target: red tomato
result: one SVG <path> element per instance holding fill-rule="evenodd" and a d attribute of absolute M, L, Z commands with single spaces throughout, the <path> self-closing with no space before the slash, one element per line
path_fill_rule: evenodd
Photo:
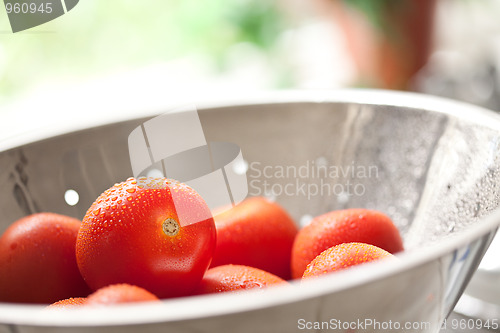
<path fill-rule="evenodd" d="M 86 296 L 91 292 L 82 278 L 77 266 L 75 254 L 75 245 L 77 235 L 81 222 L 75 218 L 51 213 L 39 213 L 19 219 L 7 229 L 0 239 L 0 301 L 5 302 L 36 303 L 52 303 L 59 300 L 75 296 Z"/>
<path fill-rule="evenodd" d="M 56 308 L 61 309 L 66 308 L 70 308 L 75 306 L 79 306 L 85 304 L 87 298 L 83 297 L 78 297 L 74 298 L 70 298 L 58 301 L 48 306 L 48 308 Z"/>
<path fill-rule="evenodd" d="M 312 261 L 308 265 L 303 275 L 303 279 L 322 275 L 351 267 L 357 265 L 386 258 L 394 257 L 392 254 L 382 249 L 372 245 L 361 243 L 344 243 L 330 248 L 322 252 Z"/>
<path fill-rule="evenodd" d="M 293 242 L 298 230 L 297 226 L 285 210 L 280 206 L 261 197 L 254 197 L 245 200 L 236 206 L 214 217 L 217 230 L 217 245 L 211 267 L 228 264 L 246 265 L 264 270 L 285 279 L 290 279 L 290 259 Z"/>
<path fill-rule="evenodd" d="M 293 278 L 300 278 L 308 264 L 318 255 L 323 251 L 331 247 L 342 243 L 355 242 L 365 243 L 377 246 L 391 253 L 395 253 L 403 250 L 403 243 L 399 231 L 390 218 L 381 212 L 365 209 L 347 209 L 330 212 L 317 217 L 308 225 L 300 230 L 294 242 L 292 253 L 292 274 Z"/>
<path fill-rule="evenodd" d="M 108 305 L 121 303 L 144 302 L 159 302 L 159 298 L 145 289 L 133 285 L 125 284 L 117 284 L 104 287 L 96 291 L 87 297 L 85 305 L 95 306 L 98 305 Z"/>
<path fill-rule="evenodd" d="M 274 284 L 289 283 L 277 276 L 268 272 L 252 267 L 240 265 L 223 265 L 217 267 L 211 268 L 207 271 L 198 288 L 198 294 L 206 294 L 233 291 L 238 291 L 250 289 L 262 289 Z"/>
<path fill-rule="evenodd" d="M 201 197 L 191 188 L 184 184 L 163 178 L 142 178 L 137 181 L 131 177 L 127 181 L 117 184 L 100 195 L 86 213 L 77 239 L 76 252 L 77 260 L 81 273 L 91 288 L 95 290 L 111 284 L 126 283 L 144 288 L 161 298 L 188 295 L 195 289 L 209 265 L 215 248 L 216 234 L 214 222 L 208 207 Z"/>

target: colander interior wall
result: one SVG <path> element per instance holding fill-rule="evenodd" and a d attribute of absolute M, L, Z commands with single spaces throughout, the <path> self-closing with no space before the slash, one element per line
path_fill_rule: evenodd
<path fill-rule="evenodd" d="M 498 207 L 499 201 L 499 134 L 497 129 L 471 123 L 451 115 L 399 106 L 303 102 L 248 105 L 203 109 L 199 113 L 207 141 L 224 141 L 238 144 L 248 165 L 247 176 L 250 195 L 264 195 L 274 198 L 290 212 L 297 222 L 331 210 L 352 207 L 364 207 L 382 210 L 391 216 L 407 239 L 407 245 L 419 245 L 465 228 Z M 47 139 L 3 152 L 0 156 L 2 190 L 0 203 L 2 212 L 0 232 L 21 216 L 40 211 L 52 211 L 81 218 L 95 198 L 105 189 L 132 176 L 127 145 L 129 132 L 148 118 L 141 118 L 125 122 L 98 127 Z M 71 206 L 65 200 L 65 192 L 75 190 L 79 196 L 78 204 Z"/>
<path fill-rule="evenodd" d="M 24 307 L 16 308 L 0 304 L 0 322 L 20 324 L 19 331 L 29 331 L 39 324 L 51 331 L 64 331 L 78 321 L 78 332 L 105 323 L 104 331 L 112 325 L 116 331 L 131 332 L 139 328 L 126 323 L 140 323 L 154 331 L 174 328 L 181 332 L 211 332 L 230 325 L 238 331 L 247 331 L 244 325 L 234 326 L 238 321 L 247 323 L 251 329 L 266 332 L 291 332 L 298 326 L 287 319 L 291 316 L 325 320 L 334 316 L 345 321 L 368 316 L 382 320 L 427 320 L 433 324 L 423 331 L 437 332 L 441 321 L 453 307 L 496 231 L 500 190 L 500 120 L 498 115 L 468 105 L 421 96 L 361 91 L 345 97 L 339 94 L 318 100 L 314 98 L 249 102 L 200 107 L 199 114 L 207 142 L 222 141 L 238 144 L 246 162 L 249 195 L 264 195 L 283 205 L 300 225 L 313 217 L 331 210 L 352 207 L 363 207 L 381 210 L 393 218 L 405 239 L 406 255 L 403 269 L 395 268 L 385 275 L 374 267 L 367 267 L 365 276 L 348 273 L 312 283 L 310 289 L 301 289 L 297 295 L 273 290 L 270 298 L 256 300 L 255 295 L 245 299 L 229 296 L 222 301 L 210 300 L 209 309 L 219 315 L 207 316 L 207 301 L 193 301 L 194 310 L 205 314 L 198 317 L 190 310 L 185 310 L 194 320 L 180 319 L 169 313 L 170 303 L 160 305 L 152 311 L 141 308 L 130 310 L 127 316 L 116 312 L 58 317 L 25 312 Z M 154 115 L 140 115 L 130 120 L 53 135 L 42 135 L 39 140 L 8 148 L 0 153 L 0 233 L 20 217 L 36 212 L 50 211 L 82 218 L 95 198 L 105 189 L 132 176 L 127 144 L 129 132 Z M 70 205 L 65 197 L 69 190 L 78 194 L 78 203 Z M 385 308 L 380 308 L 376 294 L 384 299 Z M 366 102 L 365 94 L 372 95 L 377 98 Z M 344 305 L 341 310 L 332 306 L 340 302 Z M 455 236 L 466 236 L 454 243 Z"/>

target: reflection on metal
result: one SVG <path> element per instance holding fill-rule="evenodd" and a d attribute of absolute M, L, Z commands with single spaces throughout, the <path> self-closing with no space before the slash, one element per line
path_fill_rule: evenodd
<path fill-rule="evenodd" d="M 500 211 L 500 116 L 466 104 L 413 94 L 359 90 L 322 93 L 296 94 L 283 98 L 199 109 L 200 120 L 210 153 L 216 158 L 212 142 L 232 143 L 243 150 L 248 166 L 249 192 L 264 192 L 265 180 L 276 191 L 297 180 L 264 172 L 277 166 L 303 167 L 309 161 L 319 161 L 323 165 L 345 168 L 355 165 L 378 168 L 377 176 L 365 177 L 349 174 L 332 177 L 299 176 L 301 184 L 307 185 L 360 183 L 365 190 L 362 195 L 352 195 L 341 201 L 333 195 L 311 195 L 310 200 L 297 187 L 292 195 L 276 192 L 276 201 L 284 207 L 298 223 L 304 215 L 316 216 L 330 210 L 349 207 L 367 207 L 387 212 L 402 230 L 407 250 L 396 265 L 378 263 L 301 285 L 266 290 L 266 297 L 261 293 L 235 294 L 222 297 L 195 297 L 179 301 L 173 300 L 153 305 L 68 312 L 62 315 L 38 308 L 0 304 L 0 332 L 10 332 L 9 324 L 20 324 L 19 330 L 64 332 L 103 331 L 135 332 L 142 330 L 189 332 L 219 332 L 228 326 L 240 332 L 297 332 L 297 317 L 308 321 L 328 321 L 332 318 L 347 322 L 362 318 L 370 318 L 378 321 L 431 322 L 430 332 L 437 332 L 443 319 L 458 298 L 499 224 Z M 21 140 L 25 144 L 0 153 L 0 211 L 0 232 L 26 213 L 13 196 L 12 189 L 27 179 L 26 195 L 39 211 L 52 211 L 81 218 L 100 191 L 133 175 L 127 141 L 131 132 L 145 122 L 145 118 L 134 119 L 68 133 L 37 141 Z M 77 191 L 80 198 L 76 206 L 68 206 L 63 195 L 69 189 Z M 144 173 L 163 171 L 160 163 L 152 164 L 147 150 Z M 200 144 L 160 158 L 159 161 L 191 149 L 206 157 Z M 15 168 L 23 157 L 27 161 L 20 174 Z M 213 170 L 217 170 L 227 161 L 214 161 Z M 231 146 L 227 149 L 233 154 L 240 151 Z M 174 301 L 176 311 L 170 311 Z"/>

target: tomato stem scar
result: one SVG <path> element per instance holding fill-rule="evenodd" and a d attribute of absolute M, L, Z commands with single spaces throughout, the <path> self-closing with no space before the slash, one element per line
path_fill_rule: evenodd
<path fill-rule="evenodd" d="M 176 236 L 179 232 L 180 228 L 179 224 L 175 219 L 171 218 L 168 218 L 164 220 L 162 226 L 163 231 L 166 235 L 171 237 Z"/>

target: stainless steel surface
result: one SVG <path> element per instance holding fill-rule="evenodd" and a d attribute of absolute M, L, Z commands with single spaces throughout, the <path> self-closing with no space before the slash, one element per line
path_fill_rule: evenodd
<path fill-rule="evenodd" d="M 263 293 L 232 294 L 169 300 L 159 305 L 137 305 L 54 313 L 35 307 L 0 304 L 0 330 L 21 332 L 86 331 L 93 327 L 102 327 L 105 332 L 161 331 L 192 332 L 236 331 L 241 332 L 283 332 L 300 331 L 301 318 L 306 322 L 328 322 L 333 319 L 345 322 L 370 319 L 380 322 L 430 323 L 418 331 L 437 332 L 443 320 L 452 310 L 492 239 L 500 221 L 499 205 L 500 157 L 500 119 L 497 115 L 473 106 L 432 97 L 403 93 L 358 90 L 348 91 L 278 95 L 246 102 L 199 106 L 199 113 L 207 140 L 238 143 L 249 166 L 248 175 L 250 195 L 264 194 L 272 197 L 289 210 L 297 222 L 333 209 L 359 207 L 379 209 L 392 217 L 404 236 L 406 249 L 398 262 L 379 262 L 301 284 L 272 288 Z M 127 148 L 128 133 L 146 119 L 138 117 L 127 121 L 65 132 L 64 128 L 39 133 L 37 141 L 20 138 L 0 144 L 5 149 L 0 155 L 0 232 L 21 216 L 38 211 L 53 211 L 81 218 L 94 199 L 107 187 L 132 175 Z M 67 189 L 77 191 L 80 201 L 71 207 L 63 200 Z M 327 166 L 328 173 L 321 173 L 319 166 Z M 279 170 L 289 170 L 292 174 L 282 174 Z"/>

